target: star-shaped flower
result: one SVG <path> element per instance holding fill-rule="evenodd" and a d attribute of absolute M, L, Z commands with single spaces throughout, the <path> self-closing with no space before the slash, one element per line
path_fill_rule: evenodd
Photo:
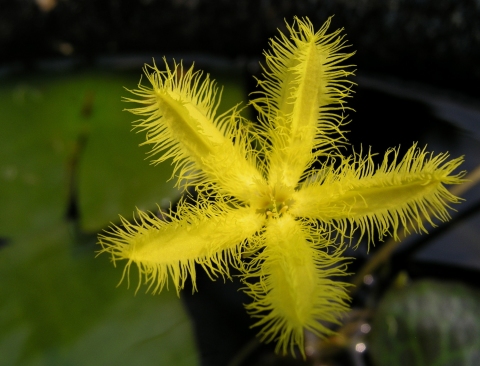
<path fill-rule="evenodd" d="M 146 133 L 146 144 L 152 144 L 151 154 L 159 156 L 154 163 L 172 159 L 179 187 L 194 186 L 197 192 L 196 203 L 181 201 L 175 212 L 158 217 L 141 211 L 133 224 L 122 218 L 122 227 L 113 226 L 108 234 L 98 236 L 103 252 L 111 253 L 113 261 L 127 259 L 124 274 L 129 272 L 132 262 L 138 267 L 141 279 L 154 292 L 160 292 L 170 277 L 179 292 L 189 276 L 195 289 L 195 265 L 199 264 L 213 277 L 228 274 L 230 264 L 240 269 L 247 293 L 254 299 L 246 308 L 258 321 L 253 325 L 261 327 L 260 336 L 263 341 L 277 341 L 277 351 L 292 352 L 297 345 L 304 356 L 304 329 L 322 336 L 331 333 L 329 323 L 336 323 L 348 309 L 347 284 L 332 279 L 345 274 L 346 266 L 342 254 L 355 229 L 370 242 L 377 233 L 380 239 L 387 233 L 396 237 L 399 226 L 425 232 L 424 220 L 433 224 L 432 219 L 448 220 L 448 204 L 460 201 L 446 189 L 445 184 L 461 184 L 463 173 L 453 174 L 463 158 L 448 160 L 448 154 L 434 155 L 413 145 L 400 160 L 397 148 L 386 152 L 382 165 L 375 167 L 371 154 L 343 157 L 339 148 L 347 142 L 341 131 L 344 122 L 345 98 L 350 96 L 352 82 L 346 78 L 353 73 L 350 66 L 341 65 L 352 53 L 342 53 L 346 45 L 340 30 L 328 34 L 329 19 L 317 33 L 308 19 L 295 19 L 294 25 L 288 27 L 290 38 L 282 34 L 271 41 L 258 91 L 251 103 L 259 113 L 257 124 L 245 121 L 236 107 L 217 117 L 216 110 L 220 98 L 214 82 L 191 68 L 185 71 L 180 63 L 161 71 L 154 65 L 144 69 L 151 86 L 140 85 L 132 92 L 138 98 L 126 100 L 142 105 L 129 111 L 146 118 L 135 121 L 135 126 Z"/>

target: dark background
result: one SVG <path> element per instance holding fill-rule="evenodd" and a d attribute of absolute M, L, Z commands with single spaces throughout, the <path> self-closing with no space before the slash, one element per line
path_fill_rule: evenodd
<path fill-rule="evenodd" d="M 476 97 L 480 95 L 476 86 L 480 78 L 480 21 L 480 2 L 473 0 L 291 0 L 234 1 L 228 0 L 173 0 L 107 1 L 89 0 L 79 1 L 57 0 L 1 0 L 0 5 L 0 65 L 22 64 L 26 67 L 34 67 L 38 59 L 72 57 L 92 62 L 97 56 L 135 54 L 202 53 L 234 59 L 258 59 L 263 49 L 267 48 L 267 39 L 275 35 L 277 28 L 284 28 L 284 19 L 291 23 L 293 16 L 308 16 L 315 25 L 320 26 L 328 16 L 334 15 L 332 29 L 344 27 L 351 43 L 358 52 L 354 60 L 361 72 L 393 75 L 400 78 L 425 82 L 437 86 L 454 90 Z"/>

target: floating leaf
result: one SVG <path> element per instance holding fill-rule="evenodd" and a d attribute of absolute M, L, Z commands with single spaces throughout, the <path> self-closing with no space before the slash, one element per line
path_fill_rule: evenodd
<path fill-rule="evenodd" d="M 449 365 L 480 365 L 480 292 L 460 283 L 445 283 L 429 280 L 423 280 L 403 289 L 389 291 L 380 304 L 372 326 L 370 350 L 375 364 L 379 366 L 428 365 L 444 366 Z"/>

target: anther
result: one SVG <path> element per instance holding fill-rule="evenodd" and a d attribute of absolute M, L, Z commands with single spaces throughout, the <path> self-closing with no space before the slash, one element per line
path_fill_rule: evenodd
<path fill-rule="evenodd" d="M 288 210 L 288 206 L 286 205 L 282 207 L 279 212 L 279 215 L 281 215 L 287 211 Z"/>

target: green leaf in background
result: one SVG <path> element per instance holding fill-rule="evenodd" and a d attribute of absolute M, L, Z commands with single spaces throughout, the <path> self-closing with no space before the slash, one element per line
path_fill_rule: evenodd
<path fill-rule="evenodd" d="M 171 182 L 165 183 L 172 171 L 168 165 L 154 168 L 144 161 L 146 153 L 137 147 L 142 137 L 130 132 L 132 116 L 121 110 L 125 107 L 120 98 L 125 92 L 122 86 L 128 84 L 135 85 L 137 77 L 104 73 L 82 73 L 68 75 L 22 79 L 3 84 L 0 94 L 3 106 L 0 110 L 0 118 L 2 122 L 2 154 L 0 160 L 0 171 L 2 182 L 0 196 L 3 207 L 0 211 L 0 234 L 13 235 L 26 229 L 41 230 L 44 225 L 61 220 L 66 212 L 66 204 L 70 188 L 70 173 L 72 161 L 78 160 L 78 170 L 73 178 L 78 181 L 78 204 L 80 208 L 81 228 L 87 231 L 98 231 L 121 214 L 130 219 L 136 204 L 142 207 L 148 202 L 151 208 L 164 197 L 175 198 L 178 194 Z M 85 149 L 77 149 L 78 141 L 83 137 Z"/>
<path fill-rule="evenodd" d="M 135 207 L 156 210 L 156 204 L 166 205 L 180 196 L 169 180 L 172 170 L 168 163 L 153 167 L 146 159 L 148 147 L 138 147 L 145 137 L 131 132 L 132 115 L 122 110 L 130 105 L 121 102 L 121 97 L 129 94 L 122 87 L 135 88 L 141 73 L 140 66 L 134 74 L 93 71 L 22 76 L 3 80 L 0 86 L 0 244 L 6 242 L 0 249 L 0 365 L 195 365 L 198 361 L 189 320 L 175 292 L 165 292 L 157 296 L 134 293 L 137 281 L 133 270 L 131 276 L 132 287 L 128 291 L 126 281 L 117 289 L 123 266 L 114 269 L 107 256 L 95 257 L 96 233 L 118 219 L 119 214 L 131 220 Z M 219 114 L 243 99 L 243 90 L 237 80 L 219 80 L 219 85 L 226 84 Z M 66 214 L 72 197 L 77 205 L 79 222 L 69 223 Z"/>
<path fill-rule="evenodd" d="M 470 366 L 480 365 L 480 292 L 460 283 L 443 283 L 431 280 L 422 280 L 402 289 L 390 290 L 381 302 L 374 318 L 370 342 L 370 351 L 375 365 L 380 366 L 448 366 Z"/>
<path fill-rule="evenodd" d="M 48 100 L 46 88 L 35 80 L 27 83 L 24 79 L 13 82 L 2 82 L 0 92 L 0 119 L 1 123 L 0 168 L 0 235 L 10 237 L 28 230 L 38 230 L 60 220 L 64 214 L 67 191 L 65 168 L 70 142 L 67 133 L 71 128 L 69 119 L 65 120 L 60 116 L 62 106 L 56 105 L 54 96 Z M 45 110 L 50 111 L 50 115 Z"/>
<path fill-rule="evenodd" d="M 116 288 L 122 270 L 113 268 L 106 258 L 92 259 L 95 237 L 79 245 L 69 231 L 67 225 L 57 225 L 32 236 L 26 236 L 3 248 L 0 254 L 0 365 L 196 365 L 196 356 L 189 321 L 174 291 L 165 292 L 158 296 L 146 295 L 140 292 L 134 297 L 134 288 L 126 291 L 126 284 Z"/>

